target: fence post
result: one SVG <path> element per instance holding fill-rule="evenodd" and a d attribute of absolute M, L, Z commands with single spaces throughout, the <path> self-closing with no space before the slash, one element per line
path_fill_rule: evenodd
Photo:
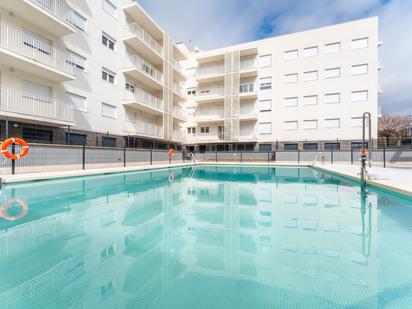
<path fill-rule="evenodd" d="M 87 145 L 83 144 L 82 153 L 82 169 L 85 170 L 85 158 L 86 150 L 86 146 Z"/>
<path fill-rule="evenodd" d="M 298 156 L 298 164 L 300 164 L 300 151 L 298 148 L 297 152 Z"/>
<path fill-rule="evenodd" d="M 331 164 L 335 163 L 334 162 L 333 153 L 333 148 L 331 148 Z"/>
<path fill-rule="evenodd" d="M 383 153 L 383 167 L 386 168 L 386 146 L 384 142 Z"/>
<path fill-rule="evenodd" d="M 124 151 L 123 156 L 123 164 L 124 162 L 123 166 L 126 167 L 126 146 L 124 146 L 124 148 L 123 153 Z"/>
<path fill-rule="evenodd" d="M 12 175 L 16 174 L 15 173 L 16 165 L 15 167 L 16 162 L 17 161 L 12 159 L 11 165 L 12 169 Z M 15 144 L 13 142 L 11 149 L 12 149 L 12 153 L 14 156 L 15 152 Z"/>
<path fill-rule="evenodd" d="M 351 146 L 351 164 L 353 165 L 354 162 L 353 161 L 354 157 L 353 159 L 353 149 Z"/>
<path fill-rule="evenodd" d="M 153 151 L 154 150 L 150 149 L 150 165 L 152 165 L 153 161 Z"/>
<path fill-rule="evenodd" d="M 267 159 L 268 165 L 270 162 L 270 153 L 268 150 L 268 154 Z"/>
<path fill-rule="evenodd" d="M 217 164 L 218 160 L 218 154 L 216 150 L 215 155 L 215 161 Z"/>
<path fill-rule="evenodd" d="M 276 161 L 276 157 L 277 153 L 275 150 L 273 153 L 274 159 L 274 161 Z"/>
<path fill-rule="evenodd" d="M 243 162 L 243 152 L 240 152 L 241 162 L 242 164 Z"/>

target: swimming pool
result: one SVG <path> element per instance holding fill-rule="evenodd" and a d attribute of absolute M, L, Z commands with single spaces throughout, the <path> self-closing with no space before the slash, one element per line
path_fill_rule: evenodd
<path fill-rule="evenodd" d="M 357 183 L 309 168 L 284 167 L 216 166 L 211 165 L 164 170 L 159 170 L 7 185 L 1 193 L 1 204 L 6 206 L 6 219 L 0 217 L 0 308 L 398 308 L 412 308 L 412 199 L 370 188 L 365 199 Z"/>

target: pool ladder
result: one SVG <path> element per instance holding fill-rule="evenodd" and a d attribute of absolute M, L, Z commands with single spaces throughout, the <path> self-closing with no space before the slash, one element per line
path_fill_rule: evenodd
<path fill-rule="evenodd" d="M 371 115 L 369 112 L 365 112 L 362 117 L 362 137 L 361 160 L 361 167 L 360 176 L 361 186 L 366 186 L 367 176 L 367 164 L 370 168 L 371 166 L 372 152 L 372 136 L 371 119 Z M 366 125 L 368 125 L 368 143 L 366 147 L 366 145 L 365 134 L 366 136 Z M 368 120 L 368 123 L 365 122 Z"/>

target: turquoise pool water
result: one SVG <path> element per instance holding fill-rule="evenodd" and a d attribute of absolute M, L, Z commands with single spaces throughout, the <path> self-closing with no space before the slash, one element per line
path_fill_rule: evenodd
<path fill-rule="evenodd" d="M 307 168 L 216 166 L 140 172 L 9 185 L 1 193 L 2 215 L 8 219 L 0 218 L 0 308 L 317 308 L 412 308 L 412 199 L 372 189 L 365 197 L 356 183 Z"/>

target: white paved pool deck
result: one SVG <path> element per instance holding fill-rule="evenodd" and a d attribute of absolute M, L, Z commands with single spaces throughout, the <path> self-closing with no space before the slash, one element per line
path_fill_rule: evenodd
<path fill-rule="evenodd" d="M 60 178 L 90 176 L 126 172 L 140 171 L 157 169 L 172 168 L 187 166 L 192 166 L 192 163 L 178 163 L 174 164 L 162 164 L 127 167 L 106 168 L 83 170 L 48 172 L 19 174 L 15 175 L 3 175 L 3 183 L 13 183 L 38 180 L 44 180 Z M 412 197 L 412 169 L 373 167 L 368 170 L 369 177 L 368 182 L 379 187 L 407 195 Z M 221 162 L 217 163 L 213 162 L 198 162 L 199 165 L 244 165 L 279 166 L 311 166 L 315 168 L 347 177 L 359 180 L 359 175 L 360 169 L 359 165 L 343 164 L 318 164 L 314 165 L 307 163 L 296 164 L 295 162 L 270 163 L 260 162 Z"/>

